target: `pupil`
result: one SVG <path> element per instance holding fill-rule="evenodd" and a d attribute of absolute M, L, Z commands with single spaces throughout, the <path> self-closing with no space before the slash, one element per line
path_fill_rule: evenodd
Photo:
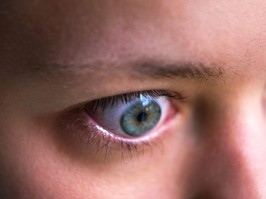
<path fill-rule="evenodd" d="M 149 115 L 145 112 L 140 112 L 137 116 L 136 118 L 139 123 L 144 122 L 147 120 L 148 116 Z"/>

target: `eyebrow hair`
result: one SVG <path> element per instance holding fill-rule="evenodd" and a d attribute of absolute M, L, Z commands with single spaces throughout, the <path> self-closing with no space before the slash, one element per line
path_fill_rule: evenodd
<path fill-rule="evenodd" d="M 170 78 L 172 79 L 177 77 L 193 79 L 207 80 L 208 79 L 218 79 L 222 78 L 224 74 L 224 69 L 220 66 L 214 65 L 207 66 L 202 63 L 192 63 L 174 62 L 176 63 L 155 62 L 149 61 L 138 65 L 136 68 L 136 72 L 142 75 L 149 76 L 153 78 Z"/>
<path fill-rule="evenodd" d="M 114 70 L 123 70 L 124 67 L 128 65 L 125 71 L 134 74 L 138 76 L 143 76 L 156 79 L 160 79 L 164 78 L 173 79 L 178 77 L 182 78 L 191 79 L 202 80 L 217 79 L 221 79 L 224 74 L 224 68 L 219 65 L 211 64 L 213 65 L 205 65 L 202 63 L 178 62 L 174 62 L 172 63 L 164 61 L 154 61 L 150 60 L 148 61 L 137 61 L 131 62 L 127 64 L 121 64 L 102 62 L 97 62 L 90 64 L 81 65 L 69 64 L 54 63 L 38 64 L 33 64 L 31 70 L 41 74 L 46 73 L 50 74 L 67 73 L 79 72 L 88 71 L 92 73 L 101 70 L 106 70 L 109 66 L 114 68 Z"/>

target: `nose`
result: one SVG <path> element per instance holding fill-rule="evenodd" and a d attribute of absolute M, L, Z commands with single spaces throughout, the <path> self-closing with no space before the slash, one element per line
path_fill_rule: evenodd
<path fill-rule="evenodd" d="M 265 115 L 262 103 L 259 98 L 243 97 L 236 100 L 232 103 L 228 103 L 219 110 L 219 116 L 208 118 L 206 123 L 205 132 L 208 132 L 204 139 L 202 146 L 199 153 L 201 158 L 200 162 L 197 166 L 196 171 L 196 186 L 201 187 L 196 199 L 266 199 L 266 136 Z"/>

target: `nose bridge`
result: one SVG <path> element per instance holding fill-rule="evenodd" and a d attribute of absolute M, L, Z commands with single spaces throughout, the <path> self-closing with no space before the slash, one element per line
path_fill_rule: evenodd
<path fill-rule="evenodd" d="M 261 103 L 257 99 L 251 98 L 242 98 L 233 102 L 229 103 L 223 107 L 223 111 L 220 112 L 219 120 L 222 121 L 215 123 L 218 124 L 211 127 L 210 131 L 213 131 L 205 142 L 203 156 L 204 156 L 202 165 L 204 170 L 207 171 L 202 178 L 206 179 L 207 183 L 216 192 L 212 195 L 217 195 L 217 197 L 224 196 L 221 198 L 250 198 L 257 199 L 266 198 L 266 130 L 264 122 L 265 118 Z"/>

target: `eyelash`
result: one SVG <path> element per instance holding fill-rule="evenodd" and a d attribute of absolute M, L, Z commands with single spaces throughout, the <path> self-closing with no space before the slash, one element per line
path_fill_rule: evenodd
<path fill-rule="evenodd" d="M 67 132 L 75 136 L 78 136 L 81 141 L 86 143 L 88 147 L 89 146 L 93 146 L 92 148 L 95 154 L 103 153 L 104 159 L 107 159 L 114 151 L 119 151 L 122 159 L 126 157 L 132 157 L 133 153 L 139 155 L 144 153 L 146 148 L 152 149 L 154 146 L 158 146 L 158 144 L 162 143 L 160 139 L 161 136 L 156 135 L 161 133 L 159 132 L 151 136 L 146 136 L 139 138 L 133 139 L 119 137 L 119 136 L 107 131 L 98 125 L 94 121 L 90 119 L 89 115 L 87 114 L 87 110 L 95 111 L 100 109 L 103 110 L 107 107 L 114 106 L 118 103 L 128 103 L 136 99 L 141 95 L 154 99 L 164 96 L 181 102 L 185 100 L 185 97 L 180 93 L 162 90 L 147 90 L 149 91 L 131 92 L 133 93 L 122 94 L 110 97 L 106 97 L 101 99 L 93 100 L 67 113 L 67 120 L 64 121 Z"/>
<path fill-rule="evenodd" d="M 99 108 L 103 110 L 107 107 L 109 106 L 113 106 L 120 102 L 123 103 L 128 103 L 136 99 L 141 95 L 145 97 L 149 97 L 149 98 L 153 99 L 164 96 L 169 98 L 181 101 L 185 101 L 185 97 L 180 93 L 162 90 L 149 90 L 147 91 L 134 92 L 130 93 L 122 94 L 110 97 L 106 97 L 104 98 L 91 101 L 87 106 L 90 110 L 98 110 Z"/>

